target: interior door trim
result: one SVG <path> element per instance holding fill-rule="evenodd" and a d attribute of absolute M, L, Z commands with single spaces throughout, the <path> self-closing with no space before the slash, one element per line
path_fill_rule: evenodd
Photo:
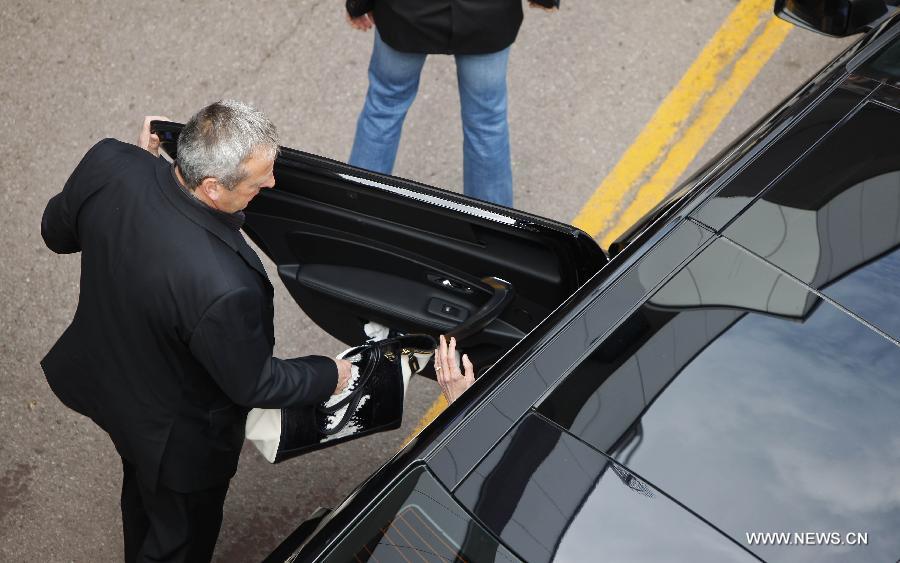
<path fill-rule="evenodd" d="M 436 206 L 464 213 L 507 225 L 513 226 L 517 223 L 514 218 L 472 206 L 455 202 L 406 189 L 343 173 L 339 173 L 340 178 L 360 184 L 381 189 L 389 192 Z"/>

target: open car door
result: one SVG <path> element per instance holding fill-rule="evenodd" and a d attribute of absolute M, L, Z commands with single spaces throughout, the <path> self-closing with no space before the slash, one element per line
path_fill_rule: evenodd
<path fill-rule="evenodd" d="M 608 259 L 591 237 L 576 228 L 403 179 L 378 174 L 284 147 L 275 165 L 276 188 L 260 192 L 246 210 L 245 232 L 277 266 L 280 278 L 305 313 L 326 332 L 352 347 L 367 339 L 362 325 L 371 320 L 405 333 L 452 334 L 479 369 L 487 368 L 601 267 Z M 153 122 L 151 128 L 161 139 L 162 148 L 173 160 L 177 154 L 177 137 L 183 125 L 167 122 Z"/>

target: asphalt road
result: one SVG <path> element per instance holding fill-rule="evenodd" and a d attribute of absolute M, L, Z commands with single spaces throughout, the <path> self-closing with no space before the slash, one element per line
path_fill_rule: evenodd
<path fill-rule="evenodd" d="M 366 86 L 366 68 L 373 35 L 349 29 L 339 0 L 192 2 L 61 1 L 50 3 L 0 1 L 0 190 L 3 209 L 0 290 L 0 561 L 115 561 L 122 557 L 119 507 L 120 465 L 109 439 L 88 420 L 67 410 L 50 392 L 37 362 L 67 325 L 75 308 L 79 281 L 78 256 L 56 256 L 44 247 L 39 233 L 40 213 L 88 148 L 106 135 L 133 142 L 143 115 L 161 113 L 181 122 L 206 103 L 228 96 L 248 101 L 268 113 L 279 127 L 284 145 L 342 160 L 347 157 Z M 553 15 L 530 9 L 510 59 L 512 147 L 517 208 L 570 222 L 735 5 L 733 0 L 651 0 L 622 3 L 563 0 L 563 11 Z M 225 519 L 216 554 L 217 561 L 258 561 L 318 505 L 332 506 L 397 449 L 439 391 L 430 381 L 414 381 L 404 428 L 389 434 L 337 447 L 272 467 L 246 447 L 225 506 Z M 434 56 L 426 64 L 418 99 L 409 114 L 395 174 L 454 190 L 461 189 L 461 136 L 453 60 Z M 848 44 L 794 29 L 710 140 L 689 171 L 745 129 Z M 268 265 L 276 290 L 277 355 L 334 354 L 344 348 L 307 321 Z"/>

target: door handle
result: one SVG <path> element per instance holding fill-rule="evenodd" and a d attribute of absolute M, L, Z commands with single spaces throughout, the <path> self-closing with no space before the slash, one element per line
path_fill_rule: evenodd
<path fill-rule="evenodd" d="M 468 295 L 474 293 L 474 289 L 462 282 L 437 274 L 428 274 L 426 278 L 433 283 L 445 289 Z"/>
<path fill-rule="evenodd" d="M 493 276 L 489 276 L 480 280 L 492 289 L 492 295 L 484 305 L 471 315 L 464 322 L 447 332 L 447 338 L 454 337 L 458 340 L 462 340 L 482 330 L 498 317 L 512 300 L 515 293 L 513 287 L 509 282 Z"/>

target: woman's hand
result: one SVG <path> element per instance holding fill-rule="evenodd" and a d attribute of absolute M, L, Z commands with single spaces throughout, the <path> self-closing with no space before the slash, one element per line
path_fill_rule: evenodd
<path fill-rule="evenodd" d="M 467 389 L 474 383 L 474 367 L 466 354 L 462 355 L 462 360 L 464 372 L 460 371 L 456 357 L 456 343 L 455 338 L 450 337 L 449 346 L 446 337 L 441 335 L 438 349 L 435 350 L 434 360 L 437 379 L 443 393 L 449 404 L 454 401 Z"/>

